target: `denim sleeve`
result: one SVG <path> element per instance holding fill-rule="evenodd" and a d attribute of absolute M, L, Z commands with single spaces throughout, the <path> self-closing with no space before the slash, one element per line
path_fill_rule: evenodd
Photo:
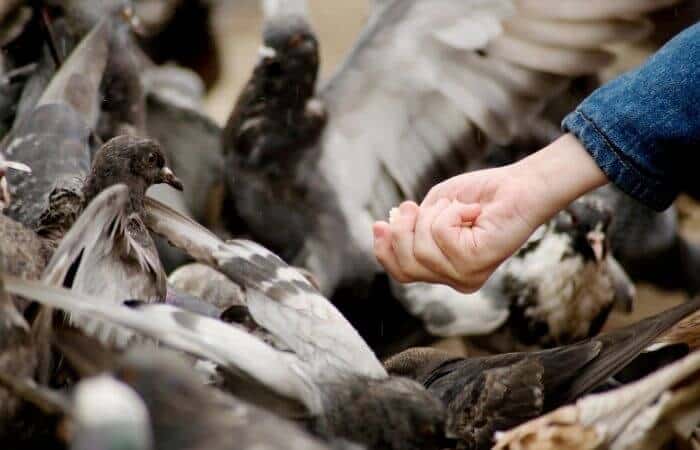
<path fill-rule="evenodd" d="M 574 134 L 590 154 L 612 183 L 628 194 L 656 210 L 663 210 L 670 205 L 687 182 L 700 182 L 700 167 L 695 162 L 700 157 L 700 24 L 696 24 L 670 41 L 642 66 L 604 85 L 593 93 L 565 118 L 562 125 L 564 130 Z"/>

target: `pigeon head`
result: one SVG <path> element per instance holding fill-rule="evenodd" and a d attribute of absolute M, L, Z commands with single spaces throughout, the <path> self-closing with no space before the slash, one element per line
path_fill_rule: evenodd
<path fill-rule="evenodd" d="M 149 413 L 144 402 L 135 391 L 125 384 L 107 375 L 103 375 L 83 381 L 77 385 L 74 398 L 74 406 L 76 426 L 71 448 L 83 450 L 147 450 L 152 448 L 153 441 L 150 422 Z"/>
<path fill-rule="evenodd" d="M 355 383 L 347 383 L 342 386 L 331 386 L 333 403 L 327 406 L 325 420 L 331 421 L 330 426 L 333 435 L 365 444 L 370 448 L 417 450 L 442 449 L 445 443 L 445 410 L 442 403 L 417 382 L 402 377 L 389 377 L 381 380 L 359 380 Z"/>
<path fill-rule="evenodd" d="M 391 357 L 384 361 L 384 365 L 388 373 L 392 375 L 406 377 L 418 381 L 423 381 L 436 369 L 446 362 L 456 359 L 453 355 L 445 351 L 430 347 L 416 347 L 405 350 Z"/>
<path fill-rule="evenodd" d="M 582 255 L 586 260 L 599 262 L 605 259 L 609 250 L 609 239 L 607 234 L 612 218 L 612 213 L 600 200 L 589 198 L 583 198 L 572 203 L 560 214 L 555 219 L 555 230 L 568 234 L 572 239 L 574 250 Z"/>
<path fill-rule="evenodd" d="M 165 155 L 161 147 L 156 141 L 127 135 L 123 135 L 111 139 L 100 148 L 94 157 L 91 171 L 85 184 L 84 192 L 86 203 L 91 200 L 104 189 L 115 184 L 122 183 L 129 187 L 131 200 L 141 204 L 146 191 L 151 185 L 165 183 L 178 190 L 183 190 L 182 183 L 167 165 Z"/>
<path fill-rule="evenodd" d="M 318 42 L 309 25 L 303 17 L 296 15 L 282 15 L 266 22 L 263 33 L 263 44 L 260 50 L 260 58 L 256 71 L 260 75 L 260 79 L 272 92 L 285 92 L 292 84 L 297 87 L 296 92 L 289 92 L 292 97 L 298 99 L 300 104 L 305 104 L 306 100 L 313 95 L 319 64 L 319 49 Z"/>

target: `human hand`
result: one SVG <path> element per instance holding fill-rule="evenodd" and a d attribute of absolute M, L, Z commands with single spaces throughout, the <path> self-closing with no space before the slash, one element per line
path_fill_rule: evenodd
<path fill-rule="evenodd" d="M 548 147 L 513 165 L 468 173 L 454 177 L 433 187 L 420 206 L 412 202 L 402 203 L 389 222 L 380 221 L 374 224 L 375 254 L 379 261 L 393 277 L 402 282 L 422 281 L 446 284 L 462 292 L 472 292 L 481 287 L 498 265 L 518 249 L 535 229 L 559 210 L 587 191 L 603 184 L 607 181 L 604 175 L 574 137 L 567 134 Z"/>

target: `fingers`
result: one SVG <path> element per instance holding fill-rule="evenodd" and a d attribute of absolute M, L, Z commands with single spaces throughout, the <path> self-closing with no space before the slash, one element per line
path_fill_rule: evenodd
<path fill-rule="evenodd" d="M 417 280 L 435 282 L 442 282 L 444 279 L 437 274 L 421 264 L 416 258 L 414 254 L 415 228 L 420 209 L 416 203 L 412 202 L 405 202 L 400 205 L 398 214 L 396 214 L 390 222 L 392 235 L 392 246 L 398 264 L 402 272 L 412 279 Z"/>
<path fill-rule="evenodd" d="M 436 218 L 449 203 L 447 199 L 441 199 L 431 206 L 423 206 L 416 222 L 413 252 L 417 261 L 424 266 L 433 272 L 442 273 L 451 278 L 459 280 L 460 274 L 445 256 L 437 244 L 432 234 L 432 225 Z"/>
<path fill-rule="evenodd" d="M 431 225 L 431 235 L 440 250 L 456 269 L 458 273 L 471 272 L 470 261 L 475 254 L 477 243 L 472 226 L 476 221 L 481 211 L 479 204 L 465 204 L 458 202 L 451 202 L 437 214 Z"/>
<path fill-rule="evenodd" d="M 390 222 L 377 222 L 374 226 L 375 243 L 374 248 L 378 260 L 394 278 L 401 282 L 417 281 L 436 282 L 449 285 L 462 292 L 472 292 L 479 288 L 493 271 L 495 264 L 484 267 L 480 260 L 473 260 L 477 246 L 475 236 L 471 227 L 477 220 L 481 212 L 481 207 L 477 204 L 468 204 L 440 199 L 433 206 L 421 207 L 412 202 L 406 202 L 390 213 Z"/>
<path fill-rule="evenodd" d="M 404 283 L 410 281 L 407 275 L 403 273 L 397 261 L 392 247 L 391 228 L 387 222 L 379 221 L 373 225 L 374 243 L 374 249 L 375 255 L 380 264 L 384 267 L 389 274 L 398 281 Z"/>

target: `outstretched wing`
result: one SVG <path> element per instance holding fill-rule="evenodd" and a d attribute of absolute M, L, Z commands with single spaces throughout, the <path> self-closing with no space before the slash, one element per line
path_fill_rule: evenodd
<path fill-rule="evenodd" d="M 170 305 L 138 303 L 132 307 L 110 304 L 94 297 L 35 281 L 27 281 L 4 275 L 6 289 L 10 292 L 33 299 L 45 305 L 62 309 L 68 312 L 114 323 L 134 330 L 172 347 L 218 364 L 232 373 L 246 377 L 253 384 L 264 387 L 279 397 L 304 408 L 311 413 L 318 413 L 321 407 L 320 398 L 315 386 L 305 376 L 303 367 L 294 357 L 275 350 L 246 332 L 217 320 L 190 313 Z"/>
<path fill-rule="evenodd" d="M 110 187 L 101 192 L 88 206 L 63 239 L 55 252 L 46 268 L 42 277 L 47 283 L 62 286 L 72 266 L 82 256 L 95 252 L 105 253 L 111 250 L 112 238 L 117 229 L 120 216 L 128 200 L 128 188 L 121 183 Z"/>
<path fill-rule="evenodd" d="M 372 377 L 385 377 L 386 373 L 380 362 L 357 332 L 335 307 L 299 272 L 264 247 L 247 240 L 232 240 L 225 243 L 196 222 L 152 199 L 146 199 L 147 214 L 145 220 L 151 230 L 165 237 L 174 245 L 186 251 L 197 260 L 214 266 L 233 281 L 246 289 L 248 306 L 255 321 L 279 338 L 311 366 L 315 379 L 331 379 L 351 373 Z"/>
<path fill-rule="evenodd" d="M 640 38 L 650 31 L 650 24 L 642 17 L 649 11 L 673 4 L 676 0 L 634 0 L 581 2 L 577 0 L 385 0 L 376 8 L 356 46 L 339 70 L 320 90 L 330 120 L 323 135 L 321 164 L 323 175 L 331 181 L 345 212 L 356 222 L 355 237 L 365 249 L 371 250 L 371 220 L 385 217 L 390 207 L 405 199 L 420 199 L 429 187 L 448 176 L 465 169 L 465 163 L 480 155 L 485 142 L 507 143 L 527 126 L 529 120 L 574 77 L 597 72 L 611 62 L 612 56 L 602 48 L 609 43 Z"/>

